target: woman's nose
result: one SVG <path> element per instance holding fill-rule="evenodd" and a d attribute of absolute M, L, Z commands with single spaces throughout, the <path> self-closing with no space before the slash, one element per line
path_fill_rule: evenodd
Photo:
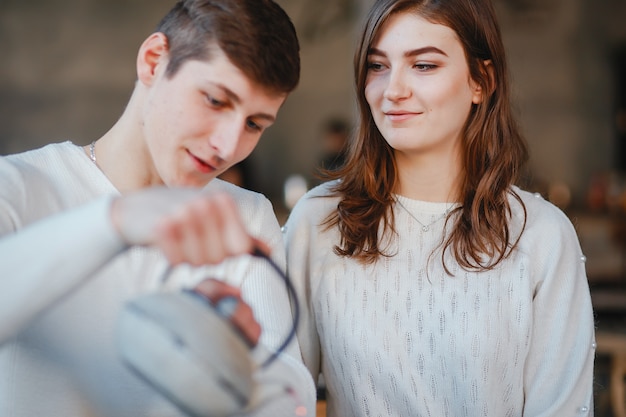
<path fill-rule="evenodd" d="M 389 74 L 386 87 L 385 85 L 384 98 L 385 98 L 391 101 L 395 101 L 400 100 L 407 98 L 411 95 L 411 91 L 407 83 L 406 76 L 403 71 L 399 70 L 394 70 L 392 69 Z"/>

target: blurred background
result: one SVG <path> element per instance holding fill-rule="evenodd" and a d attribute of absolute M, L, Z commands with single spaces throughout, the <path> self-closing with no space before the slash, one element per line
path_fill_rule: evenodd
<path fill-rule="evenodd" d="M 626 56 L 626 0 L 495 0 L 502 28 L 512 76 L 515 109 L 530 146 L 531 156 L 526 181 L 528 189 L 539 192 L 563 209 L 576 226 L 587 261 L 587 267 L 599 329 L 611 335 L 626 335 Z M 23 151 L 50 143 L 68 140 L 85 145 L 105 133 L 120 115 L 134 86 L 136 49 L 175 1 L 171 0 L 0 0 L 0 43 L 4 57 L 0 66 L 0 155 Z M 266 132 L 257 149 L 229 178 L 266 195 L 273 203 L 279 220 L 283 222 L 298 196 L 318 182 L 313 175 L 317 166 L 332 163 L 332 148 L 353 126 L 355 111 L 353 102 L 352 57 L 360 22 L 372 0 L 278 0 L 294 21 L 300 36 L 302 52 L 302 79 L 299 87 L 288 99 L 275 125 Z M 610 389 L 621 383 L 622 407 L 624 375 L 626 371 L 626 344 L 621 338 L 608 344 L 599 343 L 596 416 L 621 415 L 612 402 L 620 392 Z"/>

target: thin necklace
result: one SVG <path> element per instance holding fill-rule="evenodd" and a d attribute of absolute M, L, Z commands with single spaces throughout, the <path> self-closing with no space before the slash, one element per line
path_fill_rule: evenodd
<path fill-rule="evenodd" d="M 92 162 L 97 165 L 97 161 L 95 151 L 95 141 L 92 141 L 89 148 L 90 152 L 90 155 L 89 155 Z"/>
<path fill-rule="evenodd" d="M 409 216 L 413 218 L 421 227 L 422 232 L 428 232 L 430 229 L 430 227 L 444 218 L 451 212 L 451 208 L 446 209 L 443 214 L 436 218 L 428 224 L 424 224 L 405 207 L 400 200 L 396 196 L 395 200 L 399 205 L 402 208 L 409 214 Z"/>

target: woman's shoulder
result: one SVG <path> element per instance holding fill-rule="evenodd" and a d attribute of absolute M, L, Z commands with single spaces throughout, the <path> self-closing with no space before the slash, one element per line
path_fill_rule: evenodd
<path fill-rule="evenodd" d="M 310 190 L 300 198 L 293 209 L 290 214 L 290 219 L 294 218 L 301 219 L 308 219 L 316 221 L 324 219 L 336 208 L 340 198 L 334 190 L 338 180 L 334 180 L 320 184 Z"/>
<path fill-rule="evenodd" d="M 548 239 L 556 243 L 562 239 L 576 238 L 576 233 L 573 224 L 569 218 L 563 210 L 544 198 L 541 194 L 527 191 L 517 187 L 512 187 L 510 200 L 514 227 L 524 227 L 523 235 L 522 241 L 540 242 L 547 243 L 544 239 Z"/>
<path fill-rule="evenodd" d="M 519 203 L 515 204 L 516 196 L 523 202 L 530 220 L 542 223 L 546 222 L 551 223 L 565 221 L 569 221 L 563 210 L 558 207 L 544 197 L 541 193 L 528 191 L 517 187 L 512 187 L 511 192 L 510 201 L 512 201 L 512 208 L 515 212 Z M 520 207 L 516 210 L 522 209 Z"/>

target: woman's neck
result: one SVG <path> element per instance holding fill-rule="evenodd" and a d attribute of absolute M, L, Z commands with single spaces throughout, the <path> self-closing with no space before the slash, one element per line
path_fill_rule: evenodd
<path fill-rule="evenodd" d="M 448 157 L 443 158 L 422 157 L 418 156 L 408 157 L 403 154 L 396 153 L 397 176 L 398 181 L 394 192 L 409 198 L 423 201 L 436 202 L 458 202 L 458 191 L 460 187 L 460 165 L 455 158 Z"/>

